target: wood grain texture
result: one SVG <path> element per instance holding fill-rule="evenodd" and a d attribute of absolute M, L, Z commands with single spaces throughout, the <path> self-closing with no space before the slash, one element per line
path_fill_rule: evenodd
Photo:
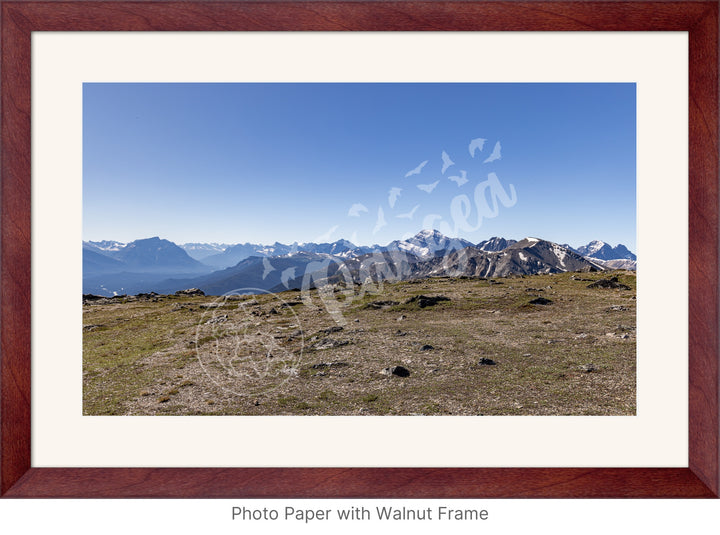
<path fill-rule="evenodd" d="M 465 31 L 648 31 L 652 30 L 677 31 L 688 30 L 711 6 L 711 2 L 401 2 L 93 2 L 6 2 L 7 9 L 22 17 L 24 24 L 37 31 L 92 30 L 103 31 L 223 31 L 234 30 L 253 31 L 442 31 L 446 30 Z"/>
<path fill-rule="evenodd" d="M 1 131 L 2 151 L 0 155 L 2 178 L 0 193 L 1 208 L 0 213 L 0 328 L 0 495 L 30 468 L 30 35 L 17 25 L 13 17 L 3 12 L 2 31 Z"/>
<path fill-rule="evenodd" d="M 718 2 L 309 2 L 2 2 L 2 114 L 0 163 L 2 172 L 1 202 L 0 379 L 0 494 L 9 497 L 449 497 L 717 497 L 719 485 L 718 338 L 718 75 Z M 545 468 L 460 469 L 456 468 L 243 468 L 191 469 L 169 468 L 30 468 L 30 31 L 149 31 L 273 31 L 278 30 L 427 31 L 688 31 L 690 46 L 690 161 L 690 260 L 689 467 L 669 469 Z"/>
<path fill-rule="evenodd" d="M 159 468 L 152 469 L 130 468 L 39 469 L 33 468 L 8 492 L 7 497 L 109 497 L 142 498 L 156 497 L 189 498 L 193 497 L 214 498 L 244 497 L 249 498 L 355 498 L 368 497 L 391 498 L 498 498 L 517 497 L 530 498 L 551 497 L 560 498 L 665 497 L 690 498 L 713 497 L 713 493 L 688 469 L 599 469 L 503 468 L 499 469 L 455 468 L 214 468 L 197 469 Z"/>
<path fill-rule="evenodd" d="M 718 388 L 720 373 L 718 365 L 718 327 L 720 320 L 718 313 L 718 282 L 720 275 L 718 268 L 719 249 L 718 219 L 718 3 L 693 27 L 689 37 L 690 69 L 689 84 L 689 136 L 691 149 L 689 156 L 689 248 L 690 252 L 689 273 L 689 394 L 690 400 L 689 437 L 689 466 L 717 495 L 719 490 L 718 401 Z"/>

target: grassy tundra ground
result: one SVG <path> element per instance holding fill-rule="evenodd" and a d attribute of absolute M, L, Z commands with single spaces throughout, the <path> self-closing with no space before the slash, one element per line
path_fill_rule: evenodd
<path fill-rule="evenodd" d="M 225 297 L 160 296 L 148 299 L 114 299 L 102 304 L 84 304 L 83 363 L 83 406 L 85 415 L 633 415 L 636 409 L 635 273 L 621 271 L 613 273 L 569 273 L 496 279 L 443 278 L 387 283 L 376 294 L 355 286 L 352 298 L 340 292 L 323 296 L 316 291 Z M 631 289 L 588 288 L 589 282 L 613 275 Z M 450 298 L 432 305 L 414 296 Z M 399 365 L 410 373 L 403 378 L 388 371 Z M 552 301 L 546 304 L 529 303 L 539 297 Z"/>

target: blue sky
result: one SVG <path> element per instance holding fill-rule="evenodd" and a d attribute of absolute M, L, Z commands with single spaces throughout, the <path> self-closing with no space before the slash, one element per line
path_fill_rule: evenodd
<path fill-rule="evenodd" d="M 579 247 L 595 238 L 635 249 L 636 217 L 635 84 L 87 84 L 83 87 L 83 240 L 132 240 L 156 235 L 180 243 L 190 242 L 261 243 L 349 239 L 358 244 L 384 243 L 413 234 L 428 226 L 477 242 L 495 235 L 518 239 L 529 235 Z M 495 178 L 495 197 L 502 190 L 508 197 L 493 212 L 487 177 Z M 486 140 L 471 158 L 468 144 L 479 137 Z M 484 164 L 499 141 L 501 157 Z M 417 175 L 404 176 L 424 161 L 428 162 Z M 453 163 L 443 173 L 443 150 Z M 392 203 L 388 193 L 393 187 L 401 190 Z M 465 177 L 462 186 L 448 177 Z"/>

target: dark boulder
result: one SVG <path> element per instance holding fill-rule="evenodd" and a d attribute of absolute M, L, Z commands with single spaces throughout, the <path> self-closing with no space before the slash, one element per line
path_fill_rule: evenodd
<path fill-rule="evenodd" d="M 175 291 L 175 295 L 182 296 L 205 296 L 205 293 L 201 290 L 197 288 L 192 288 L 188 289 Z"/>
<path fill-rule="evenodd" d="M 408 304 L 417 303 L 420 308 L 424 308 L 429 306 L 433 306 L 440 302 L 446 301 L 450 301 L 449 297 L 441 296 L 429 296 L 420 295 L 409 298 L 405 303 Z"/>
<path fill-rule="evenodd" d="M 382 372 L 388 375 L 394 375 L 400 377 L 408 377 L 410 374 L 409 370 L 402 366 L 394 366 L 386 369 Z"/>
<path fill-rule="evenodd" d="M 618 282 L 618 278 L 615 276 L 608 279 L 601 279 L 596 281 L 592 283 L 587 286 L 589 288 L 600 288 L 615 289 L 630 290 L 630 287 L 624 284 Z"/>

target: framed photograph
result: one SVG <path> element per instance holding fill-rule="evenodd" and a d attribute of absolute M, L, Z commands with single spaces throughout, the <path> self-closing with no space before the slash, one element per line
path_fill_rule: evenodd
<path fill-rule="evenodd" d="M 717 2 L 308 2 L 2 2 L 2 351 L 0 363 L 0 492 L 7 497 L 384 497 L 718 497 L 718 221 Z"/>

